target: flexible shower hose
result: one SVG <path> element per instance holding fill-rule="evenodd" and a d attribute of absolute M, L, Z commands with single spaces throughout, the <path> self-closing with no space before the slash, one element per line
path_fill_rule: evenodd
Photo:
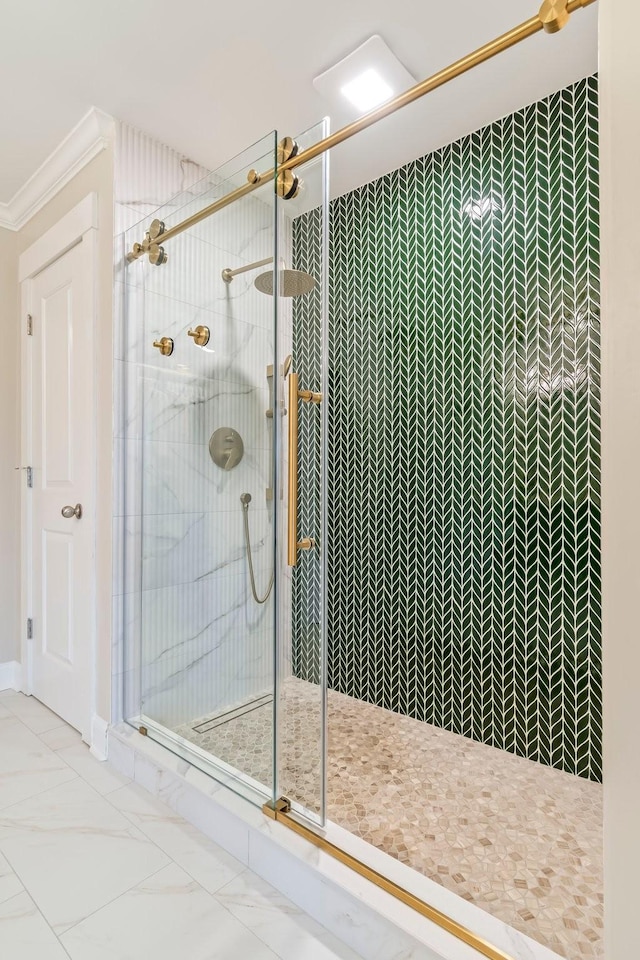
<path fill-rule="evenodd" d="M 253 564 L 248 515 L 251 498 L 250 494 L 246 493 L 241 495 L 241 501 L 243 513 L 244 525 L 244 531 L 249 572 L 252 595 L 257 604 L 264 604 L 268 599 L 272 591 L 274 580 L 274 571 L 272 571 L 267 590 L 264 597 L 260 598 L 257 592 Z"/>

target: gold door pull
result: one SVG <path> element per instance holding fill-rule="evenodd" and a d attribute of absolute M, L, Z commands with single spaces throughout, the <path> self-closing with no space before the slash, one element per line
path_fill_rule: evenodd
<path fill-rule="evenodd" d="M 298 468 L 298 401 L 311 402 L 318 404 L 322 401 L 322 394 L 307 390 L 299 390 L 299 377 L 297 373 L 290 373 L 288 379 L 288 437 L 289 445 L 288 454 L 289 458 L 288 465 L 288 565 L 292 567 L 297 564 L 298 550 L 312 550 L 315 546 L 315 539 L 308 537 L 298 539 L 297 524 Z"/>

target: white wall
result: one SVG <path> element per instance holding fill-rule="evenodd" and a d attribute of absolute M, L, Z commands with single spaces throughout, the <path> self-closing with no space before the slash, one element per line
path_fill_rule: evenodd
<path fill-rule="evenodd" d="M 638 54 L 640 8 L 636 0 L 605 0 L 600 4 L 601 174 L 602 227 L 603 443 L 603 599 L 605 791 L 605 939 L 607 960 L 640 957 L 640 925 L 638 918 L 640 843 L 640 621 L 638 601 L 640 594 L 640 189 L 640 58 Z"/>
<path fill-rule="evenodd" d="M 17 520 L 19 512 L 18 490 L 22 475 L 14 470 L 19 464 L 18 373 L 19 369 L 18 344 L 17 236 L 14 232 L 0 228 L 0 470 L 0 595 L 0 664 L 18 660 L 20 635 L 18 620 L 19 572 L 19 530 Z"/>

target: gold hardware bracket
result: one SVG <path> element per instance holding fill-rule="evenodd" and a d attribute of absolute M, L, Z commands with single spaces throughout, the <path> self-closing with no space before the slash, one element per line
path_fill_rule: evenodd
<path fill-rule="evenodd" d="M 278 814 L 288 814 L 291 810 L 291 802 L 286 798 L 282 797 L 275 801 L 270 801 L 262 806 L 262 810 L 264 814 L 274 820 L 278 818 Z"/>
<path fill-rule="evenodd" d="M 323 398 L 322 393 L 310 391 L 311 390 L 298 390 L 298 398 L 302 401 L 307 403 L 312 402 L 317 404 L 321 403 Z"/>
<path fill-rule="evenodd" d="M 166 229 L 165 223 L 158 219 L 154 219 L 151 224 L 148 232 L 149 234 L 150 240 L 154 241 L 158 239 L 164 233 Z"/>
<path fill-rule="evenodd" d="M 128 262 L 132 262 L 147 253 L 150 262 L 154 265 L 161 265 L 167 262 L 168 258 L 166 252 L 162 246 L 157 243 L 158 238 L 162 236 L 166 231 L 166 226 L 164 222 L 158 219 L 154 219 L 145 235 L 143 242 L 134 244 L 131 251 L 127 256 Z"/>
<path fill-rule="evenodd" d="M 247 175 L 247 182 L 252 185 L 257 185 L 261 182 L 261 177 L 260 173 L 256 170 L 252 168 Z"/>
<path fill-rule="evenodd" d="M 315 546 L 315 540 L 309 537 L 305 537 L 297 542 L 297 550 L 312 550 Z"/>
<path fill-rule="evenodd" d="M 293 138 L 286 136 L 278 143 L 277 152 L 277 158 L 278 166 L 297 155 L 299 151 L 299 145 Z"/>
<path fill-rule="evenodd" d="M 145 726 L 141 726 L 138 728 L 138 732 L 143 736 L 148 736 L 148 731 L 146 727 Z"/>
<path fill-rule="evenodd" d="M 544 0 L 539 12 L 539 18 L 543 26 L 544 31 L 550 34 L 556 33 L 563 29 L 569 21 L 570 17 L 570 13 L 568 7 L 568 0 Z"/>
<path fill-rule="evenodd" d="M 163 356 L 169 356 L 173 353 L 174 347 L 174 340 L 168 337 L 165 336 L 153 342 L 153 346 L 158 349 Z"/>
<path fill-rule="evenodd" d="M 261 808 L 264 815 L 286 827 L 361 876 L 400 901 L 459 940 L 470 946 L 488 960 L 514 960 L 514 958 L 489 943 L 483 938 L 391 880 L 381 874 L 328 840 L 321 834 L 296 818 L 292 813 L 290 801 L 284 797 L 266 804 Z"/>
<path fill-rule="evenodd" d="M 208 326 L 199 325 L 194 329 L 188 329 L 188 336 L 192 338 L 197 346 L 206 346 L 210 338 L 210 330 Z"/>
<path fill-rule="evenodd" d="M 287 169 L 279 172 L 276 179 L 276 193 L 281 199 L 288 200 L 293 199 L 299 194 L 300 188 L 300 182 L 298 177 L 291 170 Z"/>

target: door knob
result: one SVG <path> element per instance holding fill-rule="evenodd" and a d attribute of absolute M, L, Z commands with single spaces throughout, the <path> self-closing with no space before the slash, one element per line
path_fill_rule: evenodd
<path fill-rule="evenodd" d="M 70 519 L 74 517 L 79 520 L 81 519 L 83 514 L 82 505 L 79 503 L 74 506 L 70 505 L 64 506 L 61 511 L 62 516 L 66 519 Z"/>

